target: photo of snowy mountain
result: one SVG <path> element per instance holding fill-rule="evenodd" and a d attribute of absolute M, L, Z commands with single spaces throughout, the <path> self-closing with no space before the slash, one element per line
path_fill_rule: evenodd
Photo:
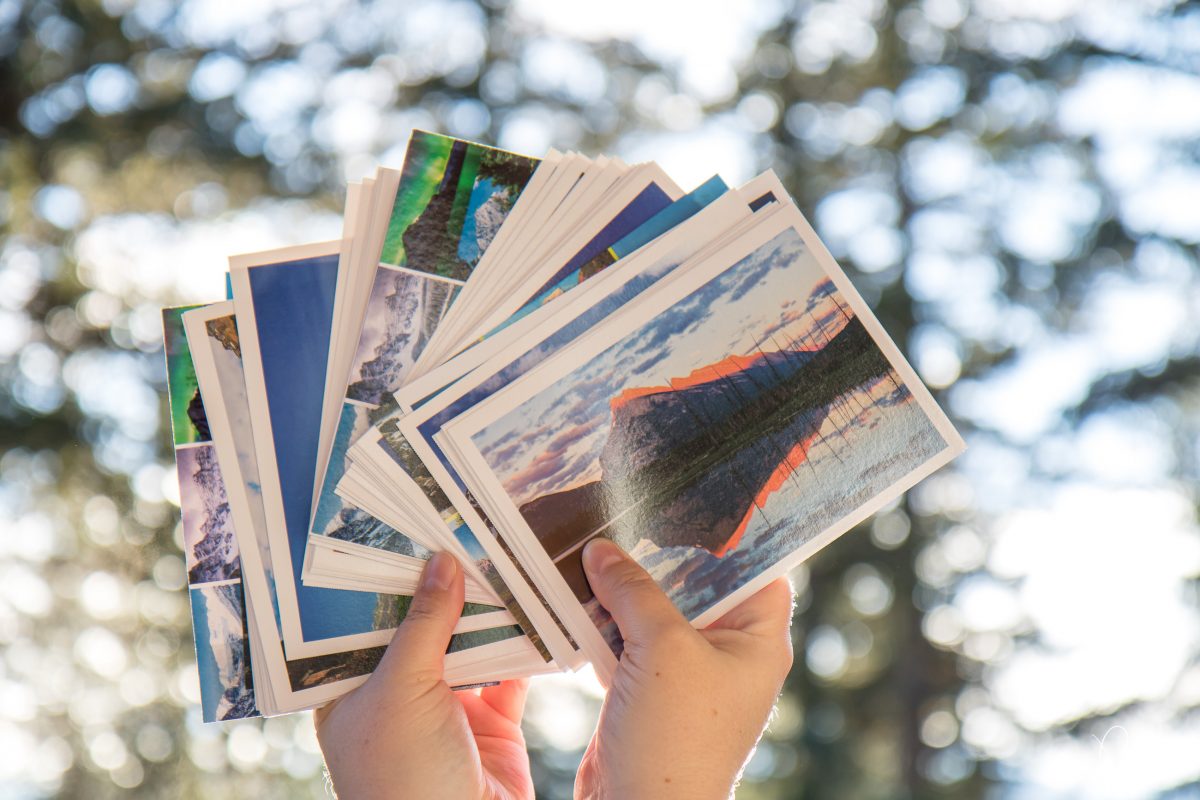
<path fill-rule="evenodd" d="M 381 266 L 377 271 L 352 368 L 346 394 L 349 399 L 375 406 L 380 405 L 388 394 L 401 387 L 405 375 L 423 350 L 460 289 L 460 284 L 432 276 Z"/>
<path fill-rule="evenodd" d="M 246 618 L 242 586 L 238 582 L 215 585 L 193 586 L 190 593 L 194 629 L 196 634 L 197 664 L 202 691 L 202 711 L 205 722 L 243 718 L 257 715 L 252 684 L 249 642 L 246 637 Z"/>
<path fill-rule="evenodd" d="M 430 558 L 431 552 L 408 537 L 362 510 L 345 502 L 334 489 L 343 476 L 346 453 L 351 444 L 359 439 L 371 425 L 372 416 L 368 407 L 345 401 L 336 429 L 329 466 L 313 520 L 312 533 L 383 550 L 391 553 L 423 559 Z"/>
<path fill-rule="evenodd" d="M 191 447 L 180 447 L 176 452 L 186 563 L 190 585 L 228 580 L 240 577 L 240 563 L 230 507 L 218 464 L 215 448 L 210 443 Z"/>

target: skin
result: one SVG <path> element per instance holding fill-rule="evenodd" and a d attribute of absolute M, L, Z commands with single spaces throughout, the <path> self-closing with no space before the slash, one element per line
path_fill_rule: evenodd
<path fill-rule="evenodd" d="M 625 649 L 606 697 L 596 733 L 584 755 L 576 780 L 575 798 L 724 800 L 728 798 L 766 723 L 792 660 L 790 633 L 792 595 L 786 580 L 773 582 L 702 632 L 692 628 L 643 569 L 607 540 L 596 540 L 584 550 L 584 566 L 595 594 L 615 619 L 625 640 Z M 526 681 L 509 681 L 477 691 L 451 691 L 442 679 L 444 653 L 463 604 L 463 572 L 452 557 L 441 552 L 427 564 L 411 608 L 376 671 L 361 687 L 316 712 L 317 734 L 335 790 L 343 798 L 487 798 L 491 800 L 535 797 L 528 757 L 520 725 L 527 688 Z"/>
<path fill-rule="evenodd" d="M 509 681 L 477 691 L 452 691 L 442 678 L 444 654 L 465 600 L 463 572 L 451 555 L 439 552 L 427 563 L 409 611 L 375 671 L 362 686 L 315 712 L 317 734 L 335 790 L 345 800 L 364 798 L 430 798 L 503 800 L 534 797 L 528 756 L 520 727 L 528 681 Z"/>
<path fill-rule="evenodd" d="M 576 780 L 575 795 L 579 800 L 597 798 L 723 800 L 732 794 L 737 778 L 762 733 L 792 662 L 790 627 L 793 594 L 785 578 L 772 583 L 701 632 L 692 627 L 640 566 L 608 540 L 596 539 L 585 548 L 584 564 L 593 592 L 617 622 L 624 640 L 624 650 L 603 706 L 598 727 L 583 758 Z"/>

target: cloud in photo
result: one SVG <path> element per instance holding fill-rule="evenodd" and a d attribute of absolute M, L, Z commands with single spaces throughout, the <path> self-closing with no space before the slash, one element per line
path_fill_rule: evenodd
<path fill-rule="evenodd" d="M 823 344 L 835 329 L 827 322 L 826 334 L 812 334 L 810 310 L 828 306 L 830 312 L 837 312 L 829 293 L 833 286 L 794 230 L 788 229 L 647 322 L 635 327 L 612 345 L 474 435 L 473 440 L 517 505 L 549 492 L 572 488 L 600 477 L 599 459 L 611 422 L 610 400 L 627 388 L 660 386 L 733 354 L 743 355 L 753 352 L 756 345 L 774 335 L 781 339 L 808 339 Z M 571 431 L 569 449 L 558 436 L 561 431 Z"/>

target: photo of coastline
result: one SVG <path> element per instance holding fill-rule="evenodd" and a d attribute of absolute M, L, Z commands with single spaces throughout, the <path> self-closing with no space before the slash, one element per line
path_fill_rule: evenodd
<path fill-rule="evenodd" d="M 528 526 L 619 654 L 619 636 L 591 595 L 580 562 L 582 546 L 598 535 L 614 539 L 646 566 L 685 614 L 693 618 L 948 446 L 946 442 L 794 229 L 788 229 L 655 317 L 475 434 L 473 439 Z"/>

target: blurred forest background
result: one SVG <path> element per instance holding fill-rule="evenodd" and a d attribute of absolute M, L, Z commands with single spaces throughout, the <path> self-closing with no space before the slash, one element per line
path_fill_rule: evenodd
<path fill-rule="evenodd" d="M 739 798 L 1194 797 L 1200 795 L 1200 543 L 1196 522 L 1200 392 L 1197 262 L 1200 210 L 1200 6 L 1163 0 L 821 0 L 567 3 L 550 0 L 303 2 L 284 0 L 0 0 L 0 797 L 325 797 L 326 789 L 308 715 L 213 726 L 200 724 L 165 398 L 159 307 L 220 299 L 227 254 L 338 236 L 345 181 L 399 162 L 412 127 L 440 130 L 540 156 L 548 146 L 658 161 L 687 189 L 717 171 L 733 183 L 773 166 L 968 438 L 968 454 L 797 571 L 796 663 L 776 718 L 748 769 Z M 572 676 L 536 682 L 526 724 L 541 796 L 566 797 L 600 702 L 594 680 Z"/>

